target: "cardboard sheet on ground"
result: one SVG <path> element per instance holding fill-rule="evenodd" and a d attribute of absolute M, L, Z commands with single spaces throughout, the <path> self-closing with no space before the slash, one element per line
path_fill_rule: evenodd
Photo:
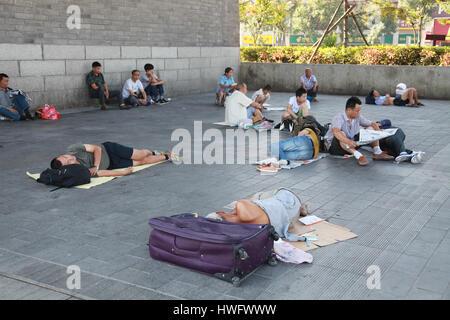
<path fill-rule="evenodd" d="M 258 131 L 269 131 L 273 129 L 273 125 L 270 127 L 261 127 L 258 125 L 254 125 L 256 126 L 252 126 L 249 128 L 243 130 L 248 130 L 252 129 Z M 231 128 L 239 128 L 239 126 L 237 125 L 231 125 L 226 122 L 217 122 L 212 124 L 216 125 Z"/>
<path fill-rule="evenodd" d="M 304 251 L 309 251 L 317 248 L 326 246 L 342 241 L 348 240 L 357 237 L 357 235 L 347 228 L 343 227 L 323 221 L 308 227 L 299 222 L 296 222 L 292 224 L 289 230 L 295 234 L 307 235 L 311 233 L 317 235 L 319 240 L 315 241 L 310 241 L 310 247 L 307 246 L 306 242 L 288 242 L 292 245 Z M 306 228 L 310 228 L 314 230 L 303 232 Z"/>
<path fill-rule="evenodd" d="M 87 190 L 99 185 L 106 183 L 120 177 L 93 177 L 95 178 L 91 178 L 91 183 L 84 185 L 76 186 L 75 188 Z M 152 164 L 135 167 L 133 169 L 133 173 L 134 173 L 162 163 L 167 162 L 166 160 L 160 162 Z M 26 172 L 27 175 L 31 178 L 35 180 L 39 179 L 40 175 L 41 174 L 31 174 L 30 172 Z M 117 170 L 112 170 L 115 171 L 122 171 L 125 169 L 115 169 Z"/>

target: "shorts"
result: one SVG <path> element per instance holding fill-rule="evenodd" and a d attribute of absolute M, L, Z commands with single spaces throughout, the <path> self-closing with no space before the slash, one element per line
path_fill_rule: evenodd
<path fill-rule="evenodd" d="M 407 106 L 405 105 L 409 104 L 409 99 L 407 100 L 403 100 L 400 98 L 395 98 L 394 101 L 394 105 L 399 106 Z"/>
<path fill-rule="evenodd" d="M 352 155 L 341 147 L 339 140 L 334 137 L 333 138 L 330 148 L 329 146 L 329 153 L 333 155 L 339 156 Z M 354 137 L 354 141 L 359 141 L 359 134 L 358 134 Z M 358 149 L 361 147 L 359 146 L 355 148 Z"/>
<path fill-rule="evenodd" d="M 121 145 L 117 143 L 111 142 L 104 142 L 103 145 L 110 159 L 110 165 L 108 170 L 111 170 L 132 167 L 133 165 L 133 160 L 131 160 L 132 154 L 133 156 L 134 149 L 126 146 Z"/>

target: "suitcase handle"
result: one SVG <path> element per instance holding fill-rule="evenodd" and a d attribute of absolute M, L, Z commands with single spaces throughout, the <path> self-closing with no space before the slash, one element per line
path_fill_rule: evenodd
<path fill-rule="evenodd" d="M 206 233 L 215 234 L 221 235 L 226 237 L 229 239 L 233 239 L 232 237 L 226 234 L 222 233 L 216 231 L 206 227 L 204 225 L 199 227 L 201 229 L 196 231 L 201 231 Z M 179 228 L 188 228 L 191 226 L 182 223 L 178 221 L 174 220 L 173 223 Z"/>
<path fill-rule="evenodd" d="M 200 252 L 197 251 L 197 252 L 181 249 L 176 246 L 176 237 L 174 237 L 173 240 L 172 252 L 177 255 L 186 257 L 190 257 L 197 258 L 201 255 Z"/>

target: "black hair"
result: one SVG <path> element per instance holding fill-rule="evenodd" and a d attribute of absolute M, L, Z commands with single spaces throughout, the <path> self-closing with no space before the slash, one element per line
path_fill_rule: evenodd
<path fill-rule="evenodd" d="M 0 73 L 0 81 L 4 80 L 2 79 L 5 78 L 9 78 L 9 76 L 8 75 L 4 73 Z"/>
<path fill-rule="evenodd" d="M 296 96 L 299 97 L 300 97 L 304 94 L 307 94 L 307 91 L 303 88 L 299 88 L 296 92 Z"/>
<path fill-rule="evenodd" d="M 234 70 L 230 67 L 227 67 L 225 70 L 225 75 L 231 71 Z"/>
<path fill-rule="evenodd" d="M 132 71 L 131 74 L 134 75 L 134 73 L 139 72 L 140 72 L 140 71 L 136 69 Z"/>
<path fill-rule="evenodd" d="M 56 169 L 56 170 L 61 168 L 62 166 L 61 160 L 60 162 L 57 158 L 54 158 L 51 162 L 51 167 L 52 169 Z"/>
<path fill-rule="evenodd" d="M 354 96 L 349 99 L 348 100 L 346 104 L 346 110 L 349 109 L 355 109 L 356 105 L 360 105 L 362 104 L 361 100 L 357 97 L 354 97 Z"/>
<path fill-rule="evenodd" d="M 144 70 L 147 71 L 155 69 L 153 68 L 155 67 L 151 64 L 147 64 L 144 66 Z"/>
<path fill-rule="evenodd" d="M 92 68 L 101 67 L 102 66 L 101 63 L 100 63 L 97 61 L 96 61 L 92 63 Z"/>
<path fill-rule="evenodd" d="M 372 97 L 374 96 L 374 91 L 376 90 L 372 89 L 369 93 L 369 96 Z"/>
<path fill-rule="evenodd" d="M 266 85 L 263 89 L 263 90 L 272 91 L 272 87 L 270 85 Z"/>

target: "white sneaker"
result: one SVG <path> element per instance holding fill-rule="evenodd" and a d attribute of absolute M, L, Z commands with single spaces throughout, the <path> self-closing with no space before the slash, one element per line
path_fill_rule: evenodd
<path fill-rule="evenodd" d="M 413 153 L 413 155 L 411 159 L 411 163 L 416 164 L 418 164 L 422 162 L 423 160 L 423 158 L 425 154 L 425 152 L 422 152 L 421 151 Z"/>
<path fill-rule="evenodd" d="M 400 155 L 395 158 L 395 162 L 405 162 L 411 160 L 411 159 L 414 155 L 414 153 L 410 154 L 405 153 L 407 152 L 402 152 Z"/>

